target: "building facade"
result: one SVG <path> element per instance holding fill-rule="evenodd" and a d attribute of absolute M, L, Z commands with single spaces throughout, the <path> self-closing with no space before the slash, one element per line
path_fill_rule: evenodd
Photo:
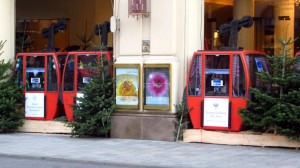
<path fill-rule="evenodd" d="M 15 51 L 16 28 L 19 20 L 44 20 L 66 18 L 70 20 L 66 45 L 80 44 L 76 35 L 85 31 L 92 32 L 94 25 L 109 20 L 113 16 L 111 23 L 114 27 L 113 32 L 109 36 L 109 45 L 113 47 L 116 68 L 122 75 L 126 74 L 125 70 L 138 70 L 134 72 L 135 78 L 131 79 L 136 86 L 137 91 L 134 95 L 135 99 L 134 103 L 123 100 L 119 102 L 119 107 L 114 114 L 113 118 L 112 137 L 121 138 L 151 139 L 160 140 L 173 140 L 174 121 L 176 118 L 175 105 L 180 103 L 183 97 L 188 67 L 194 51 L 206 49 L 212 50 L 226 44 L 226 40 L 214 35 L 222 24 L 228 23 L 233 19 L 240 19 L 247 14 L 254 18 L 254 25 L 248 29 L 243 29 L 239 32 L 238 45 L 246 49 L 263 51 L 271 55 L 275 53 L 280 42 L 275 41 L 277 37 L 288 37 L 295 38 L 299 32 L 300 9 L 298 0 L 198 0 L 194 1 L 180 0 L 126 0 L 104 1 L 100 0 L 86 1 L 82 0 L 54 1 L 43 1 L 1 0 L 0 5 L 0 19 L 1 23 L 0 32 L 0 40 L 7 40 L 0 59 L 14 59 Z M 162 84 L 150 86 L 152 76 L 156 76 L 155 80 L 163 80 Z M 292 47 L 292 54 L 298 50 L 300 44 L 296 42 Z M 38 30 L 43 27 L 42 21 Z"/>

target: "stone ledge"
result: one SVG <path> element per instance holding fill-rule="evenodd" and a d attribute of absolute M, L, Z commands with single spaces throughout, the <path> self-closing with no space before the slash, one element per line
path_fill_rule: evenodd
<path fill-rule="evenodd" d="M 252 132 L 226 132 L 214 131 L 210 131 L 199 129 L 189 129 L 184 131 L 183 137 L 183 141 L 186 142 L 197 142 L 208 143 L 217 144 L 238 145 L 252 146 L 269 147 L 284 147 L 300 149 L 300 143 L 298 142 L 289 140 L 286 136 L 277 135 L 273 134 L 256 134 Z"/>
<path fill-rule="evenodd" d="M 71 132 L 71 128 L 66 126 L 66 123 L 55 121 L 47 121 L 29 120 L 24 120 L 24 125 L 17 130 L 19 132 L 36 133 L 50 133 L 57 134 L 55 133 L 64 134 L 70 134 Z"/>

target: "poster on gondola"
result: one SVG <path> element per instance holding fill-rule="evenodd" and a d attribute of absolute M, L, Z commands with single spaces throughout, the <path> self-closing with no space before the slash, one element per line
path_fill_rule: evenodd
<path fill-rule="evenodd" d="M 25 96 L 25 117 L 29 118 L 31 117 L 44 118 L 45 116 L 45 101 L 44 103 L 45 98 L 45 94 L 43 93 L 26 93 Z"/>
<path fill-rule="evenodd" d="M 170 64 L 144 64 L 144 80 L 143 78 L 144 86 L 144 109 L 170 110 L 171 84 Z"/>
<path fill-rule="evenodd" d="M 227 98 L 204 98 L 204 103 L 203 122 L 203 126 L 222 127 L 228 128 L 229 124 L 229 99 Z"/>
<path fill-rule="evenodd" d="M 115 89 L 116 95 L 116 104 L 117 108 L 122 109 L 138 109 L 139 105 L 139 92 L 140 88 L 139 81 L 139 76 L 140 72 L 139 71 L 140 67 L 139 64 L 115 64 L 114 66 L 116 85 Z"/>

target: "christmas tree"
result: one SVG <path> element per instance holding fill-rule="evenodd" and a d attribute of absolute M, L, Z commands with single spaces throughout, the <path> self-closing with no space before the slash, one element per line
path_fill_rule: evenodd
<path fill-rule="evenodd" d="M 112 72 L 111 71 L 113 62 L 107 60 L 106 55 L 100 55 L 100 63 L 95 68 L 91 65 L 85 65 L 89 70 L 91 77 L 90 83 L 84 86 L 82 92 L 84 96 L 82 97 L 75 97 L 77 103 L 73 105 L 74 121 L 67 125 L 72 128 L 72 135 L 80 137 L 86 135 L 108 137 L 111 127 L 111 119 L 112 113 L 115 109 L 115 99 L 113 87 L 114 85 L 114 80 L 111 76 Z"/>
<path fill-rule="evenodd" d="M 296 66 L 299 61 L 300 57 L 295 58 L 289 54 L 290 50 L 287 46 L 295 42 L 291 39 L 285 40 L 278 38 L 281 45 L 280 50 L 280 54 L 276 54 L 268 57 L 270 72 L 263 72 L 259 73 L 260 78 L 266 87 L 262 88 L 252 88 L 251 91 L 252 99 L 248 101 L 248 108 L 240 110 L 240 113 L 243 119 L 243 123 L 246 128 L 261 132 L 273 132 L 279 134 L 285 135 L 294 140 L 300 141 L 300 74 L 296 72 Z"/>
<path fill-rule="evenodd" d="M 6 62 L 5 60 L 0 60 L 0 115 L 0 131 L 1 133 L 6 132 L 10 132 L 16 130 L 18 127 L 23 125 L 22 119 L 24 118 L 24 112 L 22 107 L 22 103 L 24 99 L 23 93 L 21 87 L 17 86 L 15 79 L 12 73 L 12 64 L 10 61 Z M 0 50 L 1 51 L 6 41 L 0 41 Z M 0 53 L 0 57 L 2 55 L 4 51 Z"/>

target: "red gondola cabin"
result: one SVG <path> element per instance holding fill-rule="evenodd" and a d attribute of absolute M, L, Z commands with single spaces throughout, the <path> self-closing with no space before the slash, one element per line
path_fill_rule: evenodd
<path fill-rule="evenodd" d="M 81 93 L 83 86 L 89 83 L 91 78 L 91 74 L 88 72 L 91 70 L 83 66 L 89 64 L 94 65 L 100 62 L 101 58 L 105 57 L 107 61 L 112 61 L 112 52 L 110 51 L 85 51 L 77 52 L 73 51 L 75 52 L 69 52 L 66 61 L 65 67 L 63 73 L 63 78 L 62 85 L 63 95 L 64 107 L 66 114 L 66 116 L 68 121 L 73 121 L 73 109 L 72 104 L 75 104 L 74 99 L 75 96 L 80 97 L 84 95 Z"/>
<path fill-rule="evenodd" d="M 61 80 L 61 74 L 64 61 L 67 55 L 67 52 L 36 52 L 32 53 L 18 53 L 16 57 L 17 61 L 15 67 L 15 72 L 17 76 L 17 83 L 24 86 L 25 102 L 25 119 L 42 120 L 52 120 L 60 115 L 60 111 L 59 104 L 61 104 L 59 101 L 59 96 Z"/>
<path fill-rule="evenodd" d="M 246 108 L 246 102 L 251 96 L 249 90 L 250 87 L 259 87 L 261 84 L 256 73 L 262 71 L 268 71 L 265 53 L 256 51 L 246 51 L 238 50 L 236 51 L 199 51 L 195 52 L 189 66 L 189 70 L 188 72 L 186 94 L 188 107 L 192 109 L 190 113 L 190 117 L 192 124 L 195 129 L 221 130 L 234 131 L 240 131 L 242 127 L 242 120 L 238 113 L 239 108 Z"/>

